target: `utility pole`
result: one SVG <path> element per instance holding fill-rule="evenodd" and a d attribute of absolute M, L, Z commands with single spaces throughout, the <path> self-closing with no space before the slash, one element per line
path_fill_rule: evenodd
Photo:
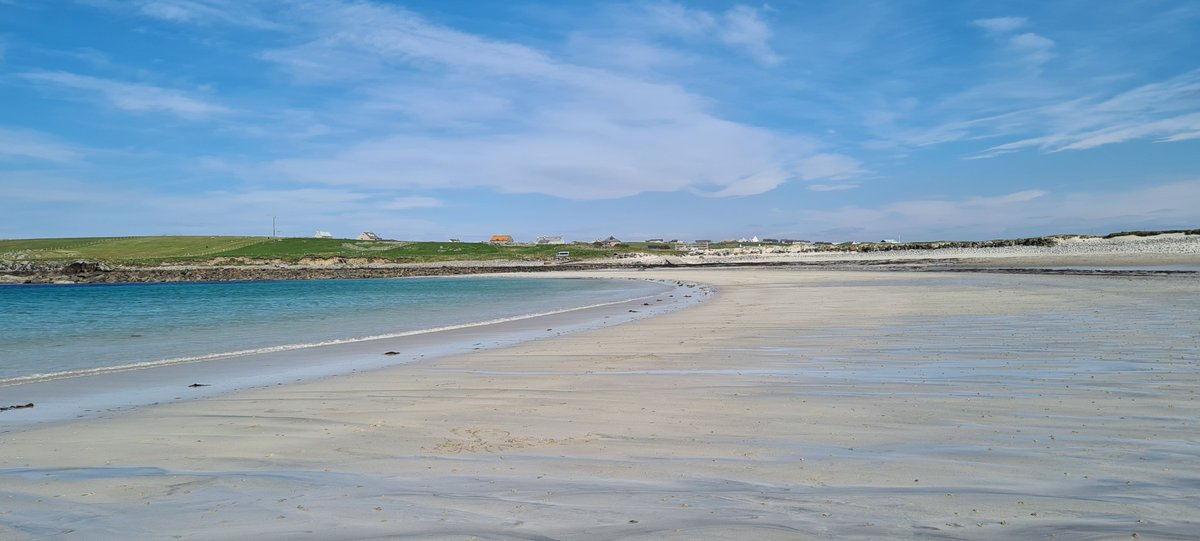
<path fill-rule="evenodd" d="M 272 239 L 277 239 L 276 220 L 276 216 L 272 216 Z"/>

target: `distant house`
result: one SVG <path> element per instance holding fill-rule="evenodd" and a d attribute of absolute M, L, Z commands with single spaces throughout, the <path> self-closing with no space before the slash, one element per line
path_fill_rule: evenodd
<path fill-rule="evenodd" d="M 649 243 L 661 243 L 665 241 L 661 238 L 651 238 L 653 239 L 648 239 L 644 242 Z"/>
<path fill-rule="evenodd" d="M 381 237 L 373 232 L 368 231 L 360 234 L 357 238 L 357 240 L 362 241 L 378 241 L 383 240 Z"/>
<path fill-rule="evenodd" d="M 454 238 L 450 238 L 449 241 L 451 243 L 460 243 L 461 241 L 460 239 Z"/>
<path fill-rule="evenodd" d="M 332 233 L 325 231 L 318 231 L 314 234 L 314 238 L 329 239 L 333 238 Z"/>
<path fill-rule="evenodd" d="M 508 245 L 513 244 L 513 238 L 509 235 L 493 235 L 489 241 L 491 244 Z"/>
<path fill-rule="evenodd" d="M 542 236 L 537 238 L 536 243 L 538 245 L 561 245 L 566 244 L 563 236 Z"/>
<path fill-rule="evenodd" d="M 593 245 L 597 246 L 608 247 L 616 247 L 621 245 L 623 243 L 621 241 L 613 236 L 611 236 L 606 239 L 594 241 Z"/>

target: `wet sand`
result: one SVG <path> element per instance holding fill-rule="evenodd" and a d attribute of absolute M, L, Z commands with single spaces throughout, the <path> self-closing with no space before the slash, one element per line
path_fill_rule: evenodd
<path fill-rule="evenodd" d="M 0 539 L 392 539 L 806 539 L 811 538 L 1074 539 L 1194 539 L 1200 527 L 1195 511 L 1200 484 L 1200 285 L 1195 276 L 1146 277 L 710 269 L 600 273 L 705 282 L 719 287 L 717 298 L 696 307 L 642 321 L 378 371 L 133 410 L 116 416 L 0 434 Z"/>

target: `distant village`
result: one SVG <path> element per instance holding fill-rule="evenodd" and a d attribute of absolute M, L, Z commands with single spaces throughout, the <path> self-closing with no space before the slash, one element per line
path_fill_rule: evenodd
<path fill-rule="evenodd" d="M 637 242 L 645 243 L 649 249 L 664 249 L 689 250 L 706 249 L 713 245 L 755 244 L 764 245 L 808 245 L 812 246 L 851 245 L 862 244 L 858 241 L 832 242 L 791 239 L 760 238 L 756 236 L 715 241 L 708 239 L 700 239 L 688 241 L 677 239 L 652 238 Z M 495 245 L 514 246 L 563 245 L 573 244 L 578 245 L 589 245 L 597 247 L 617 247 L 625 245 L 625 242 L 613 236 L 592 241 L 579 240 L 567 242 L 564 236 L 540 236 L 530 242 L 522 242 L 515 240 L 513 236 L 504 234 L 491 235 L 487 243 Z M 387 241 L 375 232 L 365 231 L 355 238 L 359 241 Z M 333 239 L 333 235 L 327 231 L 316 231 L 314 238 Z M 879 243 L 898 244 L 899 240 L 883 239 Z M 447 242 L 454 243 L 464 242 L 456 238 L 450 238 Z"/>

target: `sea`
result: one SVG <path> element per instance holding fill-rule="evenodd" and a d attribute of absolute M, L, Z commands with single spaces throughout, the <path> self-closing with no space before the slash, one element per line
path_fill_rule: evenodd
<path fill-rule="evenodd" d="M 251 282 L 61 285 L 0 285 L 0 384 L 163 364 L 180 363 L 423 333 L 573 310 L 653 295 L 666 289 L 662 284 L 638 280 L 483 277 L 436 277 L 384 279 Z"/>

